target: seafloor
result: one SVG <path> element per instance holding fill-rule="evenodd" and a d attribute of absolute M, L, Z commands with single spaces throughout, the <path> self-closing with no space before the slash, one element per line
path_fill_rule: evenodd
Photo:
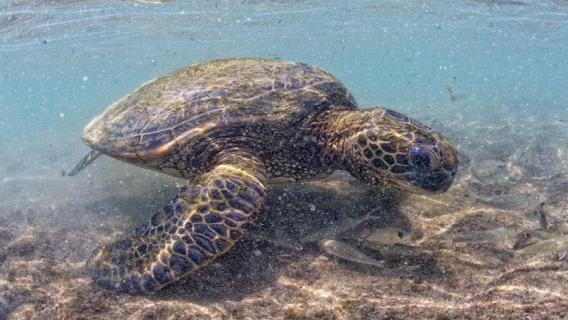
<path fill-rule="evenodd" d="M 77 153 L 56 145 L 47 146 L 43 149 L 21 150 L 39 160 L 7 155 L 1 160 L 0 191 L 0 319 L 384 319 L 430 318 L 443 319 L 560 319 L 568 316 L 568 214 L 566 210 L 568 202 L 568 122 L 551 112 L 542 113 L 511 108 L 495 116 L 453 112 L 462 116 L 446 119 L 423 119 L 454 141 L 460 151 L 461 165 L 455 185 L 445 194 L 437 196 L 406 195 L 360 185 L 341 172 L 322 182 L 277 186 L 272 189 L 272 197 L 254 231 L 228 254 L 186 281 L 149 296 L 117 294 L 96 287 L 86 273 L 84 263 L 96 246 L 127 234 L 172 196 L 179 181 L 104 158 L 75 178 L 62 177 L 61 164 L 75 162 Z M 370 212 L 375 218 L 357 228 L 395 228 L 405 234 L 406 241 L 373 249 L 366 247 L 360 249 L 376 259 L 385 261 L 385 267 L 364 266 L 327 256 L 313 242 L 304 241 L 321 230 L 341 223 L 341 218 L 363 216 Z M 343 239 L 354 236 L 348 232 L 336 236 Z"/>

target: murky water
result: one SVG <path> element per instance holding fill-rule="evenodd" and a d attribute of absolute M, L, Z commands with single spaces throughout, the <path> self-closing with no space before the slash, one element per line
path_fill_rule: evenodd
<path fill-rule="evenodd" d="M 558 318 L 567 317 L 568 189 L 568 2 L 559 0 L 539 1 L 251 1 L 170 1 L 162 3 L 83 0 L 70 1 L 0 0 L 0 319 L 93 318 L 311 319 L 440 318 Z M 361 107 L 386 106 L 416 118 L 449 138 L 460 154 L 460 166 L 452 187 L 442 195 L 417 195 L 361 184 L 342 171 L 320 181 L 272 186 L 266 205 L 248 234 L 227 254 L 187 278 L 151 295 L 130 295 L 107 290 L 94 284 L 84 265 L 96 247 L 125 237 L 165 205 L 186 181 L 103 157 L 74 177 L 64 177 L 90 149 L 80 140 L 84 125 L 108 105 L 153 78 L 189 64 L 214 59 L 245 56 L 304 62 L 322 67 L 342 80 Z"/>

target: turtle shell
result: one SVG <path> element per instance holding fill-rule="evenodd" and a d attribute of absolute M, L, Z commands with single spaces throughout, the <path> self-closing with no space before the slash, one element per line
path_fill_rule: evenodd
<path fill-rule="evenodd" d="M 212 129 L 219 129 L 235 123 L 246 124 L 294 123 L 315 110 L 319 112 L 330 108 L 334 105 L 341 105 L 345 108 L 355 108 L 356 104 L 352 97 L 338 79 L 322 69 L 305 64 L 272 60 L 246 58 L 209 61 L 191 65 L 147 82 L 131 93 L 110 106 L 86 126 L 83 136 L 84 141 L 94 149 L 118 157 L 150 157 L 156 154 L 166 154 L 176 146 L 183 145 Z"/>

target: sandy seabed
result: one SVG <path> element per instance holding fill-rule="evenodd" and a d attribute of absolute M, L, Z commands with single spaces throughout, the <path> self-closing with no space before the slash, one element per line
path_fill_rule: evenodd
<path fill-rule="evenodd" d="M 138 296 L 109 292 L 95 286 L 85 270 L 85 261 L 97 246 L 126 235 L 166 202 L 183 182 L 128 166 L 109 159 L 102 159 L 76 178 L 61 177 L 61 163 L 71 167 L 78 153 L 61 149 L 29 152 L 42 163 L 11 158 L 3 159 L 0 177 L 0 319 L 424 319 L 560 319 L 568 317 L 568 226 L 568 161 L 567 156 L 568 126 L 563 119 L 535 119 L 526 114 L 492 126 L 472 117 L 442 121 L 430 120 L 431 125 L 450 136 L 460 150 L 461 166 L 455 185 L 444 195 L 428 196 L 401 194 L 359 184 L 341 172 L 323 181 L 273 187 L 271 198 L 253 230 L 231 252 L 183 282 L 172 285 L 154 295 Z M 410 234 L 410 241 L 373 250 L 362 248 L 369 256 L 386 262 L 384 268 L 365 266 L 331 257 L 320 250 L 317 245 L 301 240 L 320 229 L 339 224 L 342 216 L 356 217 L 370 211 L 376 216 L 372 228 L 394 227 Z"/>

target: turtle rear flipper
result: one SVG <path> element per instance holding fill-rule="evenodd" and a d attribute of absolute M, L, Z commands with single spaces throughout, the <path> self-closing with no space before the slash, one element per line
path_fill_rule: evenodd
<path fill-rule="evenodd" d="M 67 176 L 73 176 L 90 164 L 99 157 L 102 153 L 98 151 L 93 149 L 86 155 L 83 158 L 74 168 L 72 171 L 67 174 Z"/>
<path fill-rule="evenodd" d="M 211 172 L 198 177 L 180 190 L 174 199 L 147 222 L 138 228 L 133 237 L 100 247 L 87 262 L 87 269 L 98 285 L 114 290 L 136 293 L 157 291 L 164 286 L 185 276 L 208 264 L 231 248 L 243 235 L 252 218 L 260 209 L 266 196 L 266 174 L 264 168 L 257 159 L 247 154 L 239 153 L 225 156 Z"/>

